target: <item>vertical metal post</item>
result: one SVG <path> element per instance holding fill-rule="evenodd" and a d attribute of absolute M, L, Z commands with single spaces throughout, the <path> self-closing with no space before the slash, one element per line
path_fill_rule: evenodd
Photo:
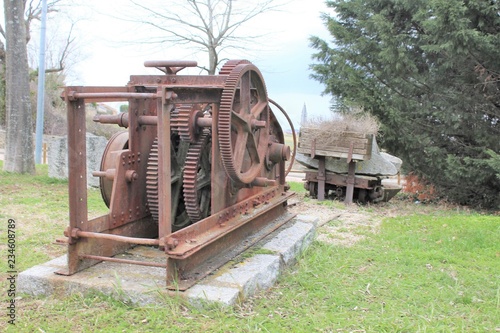
<path fill-rule="evenodd" d="M 158 139 L 158 201 L 159 205 L 158 228 L 158 236 L 160 241 L 160 245 L 164 246 L 166 251 L 170 245 L 165 243 L 165 238 L 172 233 L 171 209 L 172 205 L 171 190 L 171 144 L 170 117 L 171 111 L 176 107 L 173 101 L 174 93 L 161 87 L 161 91 L 157 91 L 162 97 L 157 99 L 158 125 L 157 123 Z M 172 285 L 177 278 L 177 269 L 175 260 L 166 256 L 166 285 Z"/>
<path fill-rule="evenodd" d="M 44 109 L 45 76 L 45 41 L 46 27 L 47 5 L 47 0 L 42 0 L 41 30 L 40 37 L 39 67 L 38 78 L 37 110 L 36 127 L 35 161 L 36 165 L 41 163 L 41 154 L 43 137 Z"/>
<path fill-rule="evenodd" d="M 86 136 L 85 105 L 83 99 L 78 99 L 74 101 L 69 101 L 70 89 L 66 87 L 66 100 L 68 107 L 68 166 L 69 210 L 70 214 L 69 219 L 69 229 L 79 228 L 82 231 L 88 231 L 87 192 L 86 152 Z M 78 271 L 79 261 L 77 250 L 78 243 L 69 245 L 68 256 L 68 268 L 69 274 L 73 274 Z"/>
<path fill-rule="evenodd" d="M 158 108 L 157 107 L 158 116 L 157 134 L 158 140 L 158 189 L 159 211 L 159 224 L 158 228 L 160 240 L 172 232 L 171 227 L 171 159 L 170 118 L 170 114 L 175 106 L 171 98 L 173 93 L 162 88 L 158 93 L 161 94 L 161 98 L 157 98 Z"/>

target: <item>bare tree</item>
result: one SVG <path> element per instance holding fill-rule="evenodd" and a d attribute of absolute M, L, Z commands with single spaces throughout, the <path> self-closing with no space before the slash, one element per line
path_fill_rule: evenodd
<path fill-rule="evenodd" d="M 42 2 L 39 0 L 31 0 L 28 2 L 27 0 L 23 0 L 25 9 L 26 33 L 26 43 L 30 42 L 31 36 L 31 30 L 32 22 L 36 20 L 39 21 L 41 20 L 42 8 Z M 57 6 L 62 0 L 52 0 L 47 2 L 47 13 L 58 12 Z"/>
<path fill-rule="evenodd" d="M 181 45 L 186 44 L 208 53 L 208 66 L 201 68 L 211 74 L 215 74 L 220 63 L 227 59 L 220 59 L 221 50 L 237 47 L 241 48 L 242 43 L 261 36 L 256 35 L 237 36 L 236 31 L 246 23 L 263 13 L 278 9 L 283 4 L 277 4 L 277 0 L 240 1 L 232 0 L 178 0 L 170 3 L 166 6 L 146 6 L 143 1 L 131 0 L 135 7 L 145 12 L 146 16 L 135 12 L 133 16 L 141 19 L 130 18 L 130 21 L 146 24 L 161 33 L 160 37 L 154 37 L 148 36 L 148 40 L 143 40 L 144 43 L 174 44 Z"/>

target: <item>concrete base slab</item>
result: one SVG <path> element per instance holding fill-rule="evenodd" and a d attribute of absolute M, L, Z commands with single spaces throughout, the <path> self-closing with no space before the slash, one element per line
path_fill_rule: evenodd
<path fill-rule="evenodd" d="M 52 295 L 61 296 L 77 293 L 85 294 L 98 292 L 112 296 L 118 299 L 140 305 L 160 303 L 166 298 L 174 295 L 187 298 L 190 303 L 197 305 L 216 303 L 226 306 L 231 306 L 273 285 L 282 271 L 288 266 L 295 263 L 297 256 L 308 247 L 314 238 L 318 219 L 305 216 L 298 216 L 239 256 L 184 292 L 172 292 L 165 289 L 165 268 L 108 262 L 102 262 L 72 276 L 62 276 L 54 273 L 63 269 L 67 266 L 66 255 L 31 268 L 19 274 L 17 281 L 19 292 L 36 296 L 43 295 Z M 164 253 L 154 248 L 139 246 L 117 257 L 127 259 L 164 262 L 165 258 Z"/>

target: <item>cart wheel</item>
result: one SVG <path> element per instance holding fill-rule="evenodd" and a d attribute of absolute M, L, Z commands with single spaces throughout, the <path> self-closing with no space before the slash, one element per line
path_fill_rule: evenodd
<path fill-rule="evenodd" d="M 337 198 L 338 199 L 343 198 L 345 195 L 345 188 L 340 186 L 335 189 L 335 195 Z"/>
<path fill-rule="evenodd" d="M 309 193 L 311 198 L 317 198 L 318 190 L 318 184 L 314 182 L 309 182 Z"/>
<path fill-rule="evenodd" d="M 367 202 L 367 194 L 368 194 L 366 189 L 359 189 L 358 194 L 358 202 L 363 204 Z"/>

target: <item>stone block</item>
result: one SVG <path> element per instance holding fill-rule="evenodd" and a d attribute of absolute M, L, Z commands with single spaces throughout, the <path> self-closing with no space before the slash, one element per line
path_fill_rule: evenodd
<path fill-rule="evenodd" d="M 186 293 L 186 295 L 190 303 L 196 306 L 203 306 L 205 302 L 210 304 L 217 303 L 226 306 L 230 306 L 234 305 L 237 301 L 239 296 L 239 289 L 232 287 L 215 286 L 209 285 L 199 284 L 190 288 Z"/>
<path fill-rule="evenodd" d="M 259 290 L 265 290 L 271 287 L 277 279 L 279 274 L 280 262 L 279 256 L 273 255 L 257 255 L 245 260 L 225 273 L 215 279 L 215 281 L 224 283 L 230 285 L 235 286 L 240 289 L 244 298 L 254 294 Z"/>
<path fill-rule="evenodd" d="M 309 246 L 314 239 L 315 233 L 315 223 L 300 222 L 300 220 L 285 230 L 283 230 L 267 243 L 263 245 L 263 249 L 273 251 L 279 253 L 285 265 L 290 265 L 296 262 L 297 256 Z"/>
<path fill-rule="evenodd" d="M 61 179 L 68 179 L 68 147 L 67 136 L 53 138 L 48 145 L 48 173 L 49 177 Z M 100 170 L 101 159 L 107 143 L 107 138 L 100 136 L 96 136 L 88 132 L 86 135 L 87 173 L 87 186 L 99 187 L 99 178 L 92 176 L 92 172 L 95 171 Z"/>

